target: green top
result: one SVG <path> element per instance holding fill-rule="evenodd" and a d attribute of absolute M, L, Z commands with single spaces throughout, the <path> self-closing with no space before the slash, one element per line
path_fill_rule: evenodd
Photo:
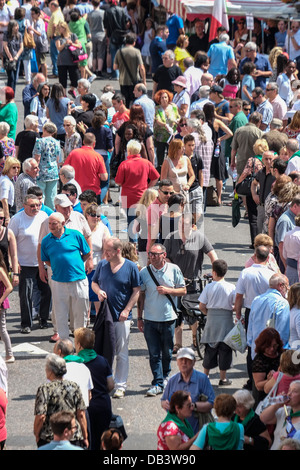
<path fill-rule="evenodd" d="M 240 111 L 234 116 L 232 120 L 228 126 L 229 128 L 232 132 L 234 134 L 237 129 L 248 124 L 248 120 L 244 112 Z M 229 139 L 225 140 L 225 156 L 230 159 L 231 155 L 231 145 L 233 137 L 229 138 Z"/>
<path fill-rule="evenodd" d="M 232 421 L 231 421 L 222 433 L 217 427 L 217 423 L 215 422 L 209 423 L 206 430 L 208 439 L 208 445 L 212 447 L 213 450 L 237 450 L 239 446 L 240 436 L 240 428 L 238 424 Z"/>
<path fill-rule="evenodd" d="M 9 124 L 10 128 L 10 130 L 8 134 L 8 137 L 12 138 L 15 140 L 16 136 L 16 132 L 18 117 L 18 111 L 17 106 L 14 102 L 10 102 L 10 103 L 0 107 L 0 122 L 5 122 Z"/>
<path fill-rule="evenodd" d="M 190 424 L 187 420 L 182 421 L 175 413 L 172 413 L 168 412 L 165 418 L 162 422 L 162 423 L 171 421 L 174 422 L 181 431 L 190 438 L 194 437 L 194 433 L 193 429 Z"/>

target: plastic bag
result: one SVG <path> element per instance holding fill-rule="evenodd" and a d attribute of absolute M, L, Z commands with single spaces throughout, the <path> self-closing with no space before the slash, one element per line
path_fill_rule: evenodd
<path fill-rule="evenodd" d="M 223 342 L 228 345 L 231 349 L 244 353 L 247 347 L 247 343 L 245 330 L 241 321 L 239 319 L 238 321 L 232 329 L 226 336 Z"/>

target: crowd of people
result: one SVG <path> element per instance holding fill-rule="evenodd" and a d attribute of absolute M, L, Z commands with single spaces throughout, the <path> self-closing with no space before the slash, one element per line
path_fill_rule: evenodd
<path fill-rule="evenodd" d="M 157 430 L 158 450 L 237 450 L 300 449 L 300 370 L 297 357 L 300 337 L 300 146 L 300 54 L 300 23 L 268 20 L 265 32 L 257 19 L 250 35 L 244 17 L 236 21 L 234 34 L 219 26 L 215 40 L 208 41 L 208 21 L 198 18 L 190 26 L 170 11 L 164 24 L 158 24 L 148 2 L 104 1 L 26 1 L 22 3 L 0 0 L 0 53 L 8 84 L 1 88 L 0 127 L 0 335 L 6 349 L 0 375 L 0 446 L 4 449 L 7 436 L 5 425 L 7 398 L 6 364 L 15 362 L 6 319 L 10 295 L 14 287 L 19 292 L 21 333 L 29 336 L 37 319 L 40 329 L 54 328 L 50 340 L 55 346 L 46 363 L 46 380 L 37 390 L 34 412 L 34 433 L 38 449 L 121 449 L 125 434 L 112 427 L 112 400 L 126 397 L 129 368 L 129 340 L 135 306 L 137 310 L 137 328 L 146 338 L 152 381 L 145 395 L 160 398 L 166 416 Z M 205 235 L 204 223 L 207 205 L 223 206 L 226 186 L 232 188 L 231 201 L 237 198 L 249 223 L 251 255 L 234 284 L 225 280 L 228 266 Z M 229 376 L 234 351 L 225 340 L 237 323 L 241 323 L 246 339 L 247 383 L 233 395 L 221 389 L 233 383 Z M 195 369 L 197 320 L 190 321 L 191 347 L 183 347 L 183 326 L 188 317 L 181 299 L 195 291 L 206 322 L 201 341 L 205 348 L 202 373 Z M 112 219 L 117 212 L 126 220 L 128 240 L 124 241 L 112 229 Z M 199 290 L 205 254 L 211 263 L 212 281 Z M 22 92 L 24 113 L 21 117 L 14 97 L 23 72 L 26 82 Z M 208 375 L 211 369 L 218 368 L 220 393 L 216 396 Z M 172 358 L 176 355 L 179 372 L 170 378 Z M 281 398 L 259 409 L 271 393 Z M 118 200 L 112 204 L 112 188 L 118 188 Z M 17 132 L 18 118 L 24 119 L 24 130 Z M 116 79 L 120 87 L 114 89 L 109 79 Z M 48 73 L 47 59 L 51 61 L 52 75 Z"/>

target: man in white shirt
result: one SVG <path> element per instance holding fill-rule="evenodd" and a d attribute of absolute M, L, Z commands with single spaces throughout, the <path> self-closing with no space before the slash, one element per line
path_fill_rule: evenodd
<path fill-rule="evenodd" d="M 14 215 L 10 221 L 8 227 L 14 234 L 16 239 L 18 255 L 18 259 L 20 266 L 19 296 L 20 300 L 21 324 L 21 333 L 27 334 L 31 332 L 32 324 L 32 309 L 33 287 L 35 282 L 40 293 L 40 306 L 39 315 L 41 328 L 47 328 L 50 308 L 51 296 L 51 292 L 48 283 L 42 282 L 39 276 L 39 271 L 37 253 L 38 239 L 41 223 L 49 217 L 45 212 L 40 210 L 41 205 L 39 199 L 33 195 L 27 195 L 24 201 L 24 211 L 21 211 Z"/>
<path fill-rule="evenodd" d="M 283 120 L 283 119 L 287 112 L 287 105 L 285 101 L 280 97 L 279 92 L 279 88 L 276 82 L 269 82 L 266 87 L 266 94 L 269 101 L 272 106 L 273 110 L 273 119 L 276 118 Z"/>
<path fill-rule="evenodd" d="M 194 66 L 194 62 L 192 58 L 190 57 L 184 59 L 183 63 L 185 68 L 184 77 L 186 78 L 187 82 L 187 90 L 189 94 L 190 97 L 200 88 L 201 84 L 201 78 L 203 74 L 203 70 L 200 68 Z"/>

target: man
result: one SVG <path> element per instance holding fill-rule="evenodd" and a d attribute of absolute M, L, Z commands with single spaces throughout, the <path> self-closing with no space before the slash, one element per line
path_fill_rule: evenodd
<path fill-rule="evenodd" d="M 78 198 L 77 188 L 74 184 L 70 183 L 66 183 L 62 188 L 61 192 L 62 194 L 66 194 L 72 203 L 74 212 L 75 211 L 78 211 L 82 213 L 82 211 L 79 199 Z"/>
<path fill-rule="evenodd" d="M 154 99 L 156 92 L 162 89 L 167 90 L 174 93 L 174 87 L 172 82 L 179 76 L 183 74 L 179 66 L 175 64 L 175 55 L 172 50 L 168 50 L 162 55 L 163 65 L 159 66 L 153 76 L 153 82 L 152 99 Z"/>
<path fill-rule="evenodd" d="M 203 71 L 201 78 L 201 87 L 209 87 L 210 90 L 212 88 L 214 83 L 214 79 L 213 75 L 207 72 L 208 71 Z M 191 97 L 191 103 L 193 103 L 199 99 L 199 90 L 196 90 Z M 196 65 L 196 67 L 198 67 L 197 62 L 198 58 L 195 63 Z M 207 60 L 208 61 L 209 61 L 208 57 Z"/>
<path fill-rule="evenodd" d="M 242 173 L 249 158 L 255 157 L 253 146 L 256 141 L 262 137 L 263 132 L 260 128 L 261 121 L 262 117 L 261 114 L 255 111 L 251 114 L 249 118 L 249 122 L 245 125 L 235 130 L 231 145 L 231 167 L 233 170 L 236 166 L 237 174 L 237 180 Z"/>
<path fill-rule="evenodd" d="M 40 84 L 46 82 L 46 79 L 44 75 L 40 73 L 37 73 L 33 78 L 32 83 L 25 86 L 22 91 L 22 100 L 24 108 L 24 120 L 26 116 L 30 114 L 30 106 L 31 102 L 34 97 L 38 96 L 38 91 L 37 91 Z"/>
<path fill-rule="evenodd" d="M 64 339 L 69 337 L 69 327 L 68 323 L 69 315 L 73 315 L 73 324 L 74 330 L 78 328 L 86 326 L 88 316 L 89 304 L 89 298 L 88 281 L 86 275 L 84 262 L 90 257 L 90 248 L 84 237 L 79 231 L 70 229 L 66 227 L 65 217 L 60 213 L 54 213 L 50 215 L 48 220 L 50 233 L 43 238 L 41 242 L 41 261 L 45 263 L 50 267 L 52 272 L 51 283 L 52 300 L 55 313 L 55 319 L 59 338 Z"/>
<path fill-rule="evenodd" d="M 289 281 L 289 284 L 292 285 L 299 282 L 299 270 L 300 266 L 299 262 L 300 254 L 300 216 L 295 216 L 295 227 L 291 230 L 287 232 L 284 238 L 283 244 L 283 248 L 282 253 L 285 260 L 286 265 L 286 269 L 285 273 Z"/>
<path fill-rule="evenodd" d="M 129 115 L 130 111 L 126 108 L 125 103 L 125 97 L 120 93 L 116 93 L 112 98 L 112 104 L 115 110 L 115 112 L 112 118 L 111 124 L 114 129 L 117 130 L 120 128 L 123 123 L 128 121 L 129 119 Z"/>
<path fill-rule="evenodd" d="M 39 201 L 40 203 L 40 210 L 44 211 L 48 216 L 52 214 L 53 212 L 54 211 L 44 204 L 44 195 L 42 189 L 38 186 L 30 186 L 27 191 L 27 194 L 35 196 Z"/>
<path fill-rule="evenodd" d="M 149 252 L 154 242 L 157 241 L 159 233 L 159 223 L 161 215 L 167 212 L 168 208 L 167 203 L 171 195 L 174 194 L 174 189 L 171 180 L 160 180 L 158 187 L 158 197 L 150 205 L 147 210 L 148 237 L 147 242 L 147 247 L 146 251 Z"/>
<path fill-rule="evenodd" d="M 288 175 L 292 172 L 300 170 L 300 160 L 299 141 L 296 139 L 289 139 L 286 144 L 286 147 L 288 155 L 288 160 L 286 169 L 285 173 Z"/>
<path fill-rule="evenodd" d="M 88 206 L 93 203 L 98 205 L 98 201 L 97 196 L 95 192 L 91 190 L 86 190 L 80 194 L 78 198 L 79 200 L 80 206 L 80 210 L 77 206 L 77 211 L 83 214 Z M 102 214 L 101 215 L 101 221 L 106 225 L 109 230 L 109 231 L 112 236 L 112 229 L 109 221 L 107 216 Z"/>
<path fill-rule="evenodd" d="M 208 33 L 205 32 L 205 20 L 198 18 L 195 21 L 195 33 L 191 34 L 190 38 L 189 39 L 189 44 L 187 49 L 190 54 L 194 57 L 198 51 L 202 51 L 207 52 L 209 47 L 208 46 L 208 37 L 209 39 Z"/>
<path fill-rule="evenodd" d="M 163 53 L 167 50 L 166 40 L 169 34 L 169 28 L 165 25 L 159 25 L 156 30 L 156 34 L 155 38 L 151 41 L 149 49 L 150 53 L 151 61 L 151 70 L 152 76 L 156 71 L 159 66 L 163 64 L 162 57 Z"/>
<path fill-rule="evenodd" d="M 300 22 L 298 21 L 291 21 L 290 29 L 287 31 L 287 35 L 286 35 L 284 48 L 286 52 L 288 52 L 290 60 L 295 60 L 299 57 L 300 53 Z"/>
<path fill-rule="evenodd" d="M 184 59 L 183 64 L 185 69 L 184 74 L 185 79 L 187 84 L 186 87 L 190 97 L 191 98 L 194 93 L 200 88 L 201 84 L 201 78 L 203 74 L 203 70 L 199 67 L 194 66 L 194 62 L 192 58 L 188 57 Z"/>
<path fill-rule="evenodd" d="M 295 227 L 295 217 L 300 214 L 300 197 L 298 194 L 291 202 L 288 208 L 279 218 L 277 222 L 275 227 L 274 248 L 274 254 L 278 264 L 282 272 L 284 273 L 286 268 L 286 263 L 285 259 L 283 255 L 283 245 L 285 234 Z"/>
<path fill-rule="evenodd" d="M 177 40 L 179 36 L 179 35 L 184 34 L 184 26 L 183 19 L 179 16 L 171 11 L 168 11 L 169 17 L 166 23 L 167 28 L 168 26 L 169 34 L 166 40 L 166 44 L 168 48 L 169 49 L 174 50 L 176 46 Z"/>
<path fill-rule="evenodd" d="M 47 444 L 39 447 L 38 450 L 47 450 L 69 450 L 73 451 L 79 450 L 83 450 L 81 447 L 71 444 L 70 440 L 73 438 L 74 432 L 77 427 L 75 416 L 72 412 L 68 411 L 58 411 L 60 412 L 53 413 L 50 418 L 50 423 L 53 434 L 53 440 Z"/>
<path fill-rule="evenodd" d="M 58 76 L 57 60 L 58 56 L 58 51 L 56 47 L 56 42 L 57 36 L 58 38 L 60 34 L 57 27 L 60 22 L 64 22 L 64 16 L 57 0 L 52 0 L 49 4 L 51 14 L 50 18 L 48 22 L 47 35 L 50 45 L 50 53 L 52 65 L 52 76 L 49 76 L 49 78 L 57 78 Z"/>
<path fill-rule="evenodd" d="M 122 256 L 122 242 L 116 238 L 111 238 L 105 241 L 103 251 L 105 258 L 99 262 L 92 280 L 92 288 L 98 297 L 101 303 L 106 299 L 114 321 L 116 344 L 115 356 L 116 362 L 114 377 L 116 389 L 113 398 L 123 398 L 127 387 L 129 367 L 128 347 L 129 343 L 130 326 L 132 317 L 132 309 L 137 301 L 139 294 L 141 282 L 139 272 L 136 264 Z"/>
<path fill-rule="evenodd" d="M 121 196 L 122 208 L 127 211 L 127 216 L 128 232 L 130 241 L 137 242 L 137 236 L 133 234 L 131 226 L 136 217 L 136 213 L 135 208 L 138 202 L 147 188 L 155 186 L 160 176 L 158 172 L 150 161 L 142 158 L 140 153 L 141 151 L 141 143 L 135 140 L 130 140 L 127 145 L 127 159 L 119 165 L 115 179 L 115 181 L 121 188 Z"/>
<path fill-rule="evenodd" d="M 272 172 L 272 164 L 275 157 L 274 152 L 270 151 L 265 151 L 262 156 L 262 162 L 264 167 L 256 173 L 251 185 L 251 192 L 253 200 L 257 205 L 257 233 L 262 233 L 262 231 L 265 215 L 265 202 L 266 198 L 271 191 L 272 186 L 276 179 Z"/>
<path fill-rule="evenodd" d="M 247 343 L 250 349 L 251 357 L 253 361 L 255 354 L 255 341 L 261 332 L 266 328 L 268 321 L 274 317 L 274 327 L 279 333 L 283 343 L 283 348 L 289 349 L 290 317 L 290 310 L 288 301 L 285 299 L 289 286 L 288 278 L 285 275 L 276 273 L 271 276 L 269 280 L 269 288 L 262 294 L 255 297 L 251 305 L 247 334 Z"/>
<path fill-rule="evenodd" d="M 108 176 L 103 157 L 94 150 L 96 141 L 95 135 L 91 133 L 85 133 L 83 140 L 83 147 L 72 150 L 66 159 L 63 165 L 71 165 L 75 171 L 77 181 L 80 186 L 82 191 L 86 189 L 91 189 L 96 192 L 99 199 L 101 191 L 100 182 L 103 181 L 107 181 Z"/>
<path fill-rule="evenodd" d="M 126 32 L 127 17 L 124 9 L 119 6 L 112 0 L 108 0 L 109 8 L 105 10 L 104 21 L 104 26 L 109 43 L 109 50 L 111 57 L 111 63 L 114 64 L 114 60 L 117 52 L 119 48 L 123 45 Z M 119 75 L 117 70 L 114 70 L 111 78 L 119 79 Z"/>
<path fill-rule="evenodd" d="M 120 90 L 125 99 L 125 104 L 128 109 L 134 100 L 134 95 L 133 91 L 136 83 L 140 81 L 146 86 L 146 73 L 140 50 L 135 47 L 136 41 L 136 35 L 133 33 L 128 33 L 125 38 L 125 43 L 124 47 L 119 49 L 116 54 L 113 66 L 113 70 L 119 70 L 119 78 Z"/>
<path fill-rule="evenodd" d="M 36 186 L 36 179 L 39 173 L 39 165 L 35 158 L 28 158 L 23 162 L 22 167 L 23 172 L 18 177 L 15 184 L 15 197 L 16 213 L 23 208 L 25 198 L 27 194 L 28 189 L 33 186 Z"/>
<path fill-rule="evenodd" d="M 267 79 L 272 76 L 272 69 L 270 65 L 269 61 L 264 55 L 257 52 L 257 43 L 250 41 L 244 47 L 245 53 L 245 57 L 241 61 L 239 65 L 239 69 L 241 74 L 242 74 L 244 64 L 248 61 L 254 62 L 256 68 L 255 81 L 255 86 L 262 88 L 264 91 L 266 88 Z"/>
<path fill-rule="evenodd" d="M 77 193 L 78 197 L 80 195 L 82 191 L 80 186 L 76 180 L 75 177 L 75 170 L 71 165 L 67 165 L 65 164 L 60 168 L 59 173 L 59 177 L 62 185 L 69 184 L 67 183 L 74 184 L 77 189 Z"/>
<path fill-rule="evenodd" d="M 21 211 L 14 215 L 10 221 L 8 227 L 13 232 L 16 239 L 19 265 L 20 265 L 19 295 L 20 301 L 21 323 L 21 333 L 26 334 L 30 333 L 33 324 L 32 317 L 33 285 L 36 284 L 41 296 L 39 313 L 40 321 L 40 328 L 48 328 L 48 322 L 51 298 L 51 293 L 49 285 L 41 280 L 39 273 L 39 266 L 37 254 L 38 240 L 38 236 L 41 225 L 47 218 L 47 214 L 40 210 L 40 201 L 34 196 L 30 195 L 25 197 L 24 204 L 24 211 Z"/>
<path fill-rule="evenodd" d="M 270 123 L 272 122 L 273 116 L 273 108 L 271 104 L 266 98 L 266 97 L 262 88 L 258 87 L 257 87 L 253 89 L 252 95 L 253 101 L 256 107 L 256 111 L 260 113 L 262 116 L 261 126 L 260 127 L 262 131 L 268 132 L 270 129 Z"/>
<path fill-rule="evenodd" d="M 219 43 L 215 43 L 210 46 L 208 50 L 207 54 L 210 60 L 209 72 L 215 77 L 220 74 L 223 75 L 227 75 L 228 71 L 232 68 L 237 66 L 233 49 L 229 44 L 230 36 L 226 33 L 220 35 L 219 39 Z"/>
<path fill-rule="evenodd" d="M 198 109 L 203 109 L 203 106 L 207 103 L 212 101 L 209 98 L 210 91 L 210 87 L 207 85 L 201 85 L 198 92 L 199 98 L 199 99 L 193 102 L 190 107 L 190 114 L 194 111 Z"/>
<path fill-rule="evenodd" d="M 278 119 L 283 120 L 283 119 L 287 112 L 287 107 L 286 103 L 280 96 L 278 92 L 279 92 L 279 88 L 276 82 L 269 82 L 266 87 L 266 95 L 273 109 L 273 119 Z"/>
<path fill-rule="evenodd" d="M 199 430 L 199 421 L 196 413 L 209 413 L 213 407 L 213 405 L 215 394 L 209 379 L 204 373 L 197 370 L 195 368 L 196 359 L 194 351 L 190 348 L 183 347 L 179 350 L 176 357 L 177 366 L 179 371 L 170 378 L 163 393 L 161 400 L 161 404 L 162 408 L 168 411 L 171 397 L 176 391 L 181 390 L 189 391 L 191 395 L 194 413 L 187 419 L 193 428 L 195 435 Z M 203 401 L 199 401 L 202 394 L 208 397 Z"/>
<path fill-rule="evenodd" d="M 233 133 L 233 137 L 225 140 L 225 157 L 229 163 L 231 156 L 231 146 L 233 138 L 237 129 L 248 124 L 248 120 L 243 111 L 243 103 L 241 99 L 237 98 L 230 100 L 229 108 L 230 112 L 233 116 L 232 120 L 228 126 Z"/>
<path fill-rule="evenodd" d="M 177 297 L 185 295 L 186 291 L 184 279 L 181 271 L 178 266 L 166 261 L 166 250 L 164 246 L 160 244 L 154 244 L 148 254 L 150 262 L 149 271 L 147 266 L 141 270 L 140 274 L 142 282 L 141 290 L 138 302 L 138 327 L 140 331 L 144 333 L 149 353 L 150 366 L 153 376 L 152 385 L 147 392 L 147 396 L 155 396 L 162 393 L 167 381 L 171 368 L 171 363 L 173 348 L 173 340 L 177 313 L 174 311 L 177 306 Z M 154 280 L 152 276 L 156 277 L 157 284 Z M 144 311 L 144 319 L 142 315 Z"/>
<path fill-rule="evenodd" d="M 146 84 L 141 83 L 137 83 L 134 88 L 133 93 L 135 97 L 134 104 L 136 105 L 140 105 L 143 109 L 146 123 L 153 132 L 154 119 L 155 113 L 155 104 L 153 100 L 148 97 Z"/>

